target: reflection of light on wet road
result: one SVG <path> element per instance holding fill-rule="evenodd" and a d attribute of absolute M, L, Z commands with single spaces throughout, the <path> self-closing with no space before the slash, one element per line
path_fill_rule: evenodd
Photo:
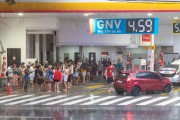
<path fill-rule="evenodd" d="M 126 115 L 126 120 L 133 120 L 133 117 L 132 112 L 127 112 Z"/>

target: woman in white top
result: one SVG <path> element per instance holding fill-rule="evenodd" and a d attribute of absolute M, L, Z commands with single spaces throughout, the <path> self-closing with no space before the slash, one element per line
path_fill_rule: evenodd
<path fill-rule="evenodd" d="M 29 73 L 31 87 L 35 87 L 33 85 L 33 81 L 35 76 L 35 72 L 34 65 L 32 62 L 30 69 L 29 68 L 30 75 Z"/>

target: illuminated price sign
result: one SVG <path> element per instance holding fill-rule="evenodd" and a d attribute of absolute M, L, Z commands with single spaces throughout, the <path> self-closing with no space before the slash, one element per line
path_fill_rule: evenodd
<path fill-rule="evenodd" d="M 133 33 L 146 34 L 157 34 L 158 32 L 158 27 L 157 29 L 158 24 L 157 20 L 152 18 L 143 18 L 139 19 L 127 19 L 126 22 L 126 33 L 135 34 Z"/>
<path fill-rule="evenodd" d="M 90 25 L 90 34 L 158 34 L 158 25 L 159 19 L 157 18 L 138 18 L 136 19 L 90 19 L 89 23 Z"/>
<path fill-rule="evenodd" d="M 180 33 L 180 23 L 173 23 L 173 33 Z"/>

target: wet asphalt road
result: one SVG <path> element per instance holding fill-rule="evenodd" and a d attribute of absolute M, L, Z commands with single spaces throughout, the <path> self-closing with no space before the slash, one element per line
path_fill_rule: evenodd
<path fill-rule="evenodd" d="M 23 105 L 29 103 L 24 101 L 23 104 L 9 105 L 4 105 L 13 102 L 18 102 L 14 101 L 1 103 L 4 99 L 0 100 L 0 120 L 180 120 L 180 107 L 176 106 L 180 101 L 180 89 L 180 85 L 176 84 L 173 89 L 171 93 L 165 94 L 161 92 L 148 93 L 141 93 L 140 96 L 129 99 L 122 101 L 117 102 L 117 104 L 102 105 L 101 106 L 102 102 L 98 102 L 93 104 L 85 105 L 93 100 L 71 105 L 54 104 L 52 105 L 45 105 L 41 104 L 33 105 Z M 128 95 L 124 96 L 118 95 L 114 92 L 109 93 L 107 90 L 107 86 L 102 82 L 99 83 L 85 84 L 78 86 L 74 86 L 71 90 L 66 93 L 62 92 L 58 94 L 54 93 L 50 93 L 50 98 L 55 96 L 66 95 L 69 97 L 73 97 L 78 95 L 82 95 L 86 100 L 86 96 L 98 96 L 99 98 L 94 100 L 102 99 L 109 96 L 113 96 L 117 99 L 121 99 L 125 97 L 133 97 Z M 170 102 L 173 104 L 161 105 L 157 102 L 153 102 L 152 104 L 142 105 L 137 105 L 145 103 L 149 101 L 158 99 L 159 98 L 164 98 L 160 102 L 165 103 Z M 37 96 L 46 95 L 47 93 L 43 91 L 30 90 L 29 95 L 34 94 Z M 134 100 L 140 99 L 143 97 L 151 97 L 146 100 L 142 100 L 131 104 L 123 104 L 124 103 Z M 20 91 L 16 91 L 12 94 L 23 95 L 27 95 Z M 81 99 L 74 100 L 69 101 L 65 101 L 62 103 L 79 101 L 83 100 Z M 109 100 L 104 101 L 103 100 L 104 104 L 110 101 L 114 101 L 116 99 L 107 99 Z M 5 96 L 2 91 L 0 98 Z M 122 103 L 123 105 L 118 105 Z M 33 100 L 36 101 L 38 100 Z"/>

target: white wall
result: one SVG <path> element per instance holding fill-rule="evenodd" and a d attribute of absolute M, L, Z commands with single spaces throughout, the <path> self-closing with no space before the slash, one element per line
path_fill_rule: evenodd
<path fill-rule="evenodd" d="M 61 46 L 59 49 L 60 56 L 59 54 L 60 59 L 58 59 L 62 62 L 64 62 L 64 53 L 69 53 L 69 59 L 75 60 L 74 59 L 74 54 L 75 52 L 79 52 L 79 46 Z"/>
<path fill-rule="evenodd" d="M 95 45 L 112 46 L 123 46 L 127 45 L 130 41 L 131 36 L 129 35 L 110 35 L 112 34 L 104 35 L 93 35 L 89 34 L 89 25 L 88 21 L 59 21 L 60 23 L 60 29 L 62 29 L 58 31 L 62 33 L 58 33 L 59 37 L 58 35 L 57 37 L 59 41 L 59 45 Z"/>
<path fill-rule="evenodd" d="M 173 38 L 174 40 L 174 51 L 173 49 L 174 53 L 179 53 L 180 55 L 180 34 L 174 34 Z"/>
<path fill-rule="evenodd" d="M 1 18 L 0 21 L 0 40 L 2 41 L 5 50 L 8 48 L 21 48 L 21 61 L 25 61 L 26 57 L 26 29 L 57 29 L 58 25 L 57 23 L 57 19 L 55 18 Z M 2 55 L 7 56 L 7 52 Z"/>
<path fill-rule="evenodd" d="M 122 55 L 118 54 L 117 53 L 117 48 L 112 46 L 83 46 L 83 50 L 84 56 L 85 57 L 89 59 L 89 53 L 92 52 L 96 52 L 96 61 L 97 63 L 100 59 L 101 61 L 101 52 L 108 52 L 108 58 L 111 58 L 111 61 L 115 53 L 117 57 L 117 58 Z M 69 59 L 75 60 L 74 59 L 74 54 L 75 52 L 79 52 L 79 46 L 63 46 L 65 47 L 60 47 L 59 51 L 61 59 L 59 60 L 63 61 L 64 59 L 64 53 L 69 53 Z M 122 57 L 126 57 L 127 52 L 132 54 L 134 58 L 138 58 L 141 57 L 145 59 L 147 58 L 145 58 L 147 55 L 147 51 L 143 48 L 145 47 L 138 47 L 140 48 L 132 49 L 126 49 L 124 52 L 124 56 Z"/>
<path fill-rule="evenodd" d="M 173 46 L 173 39 L 172 26 L 170 25 L 159 25 L 159 32 L 157 36 L 156 34 L 154 40 L 155 38 L 155 45 L 160 46 Z"/>
<path fill-rule="evenodd" d="M 56 18 L 0 18 L 0 39 L 2 42 L 4 46 L 5 50 L 7 49 L 5 48 L 21 48 L 21 61 L 25 61 L 26 57 L 26 29 L 42 29 L 55 30 L 59 30 L 59 33 L 57 33 L 57 38 L 58 44 L 56 45 L 84 45 L 82 46 L 91 45 L 95 45 L 95 47 L 88 47 L 84 47 L 84 50 L 85 56 L 88 56 L 88 52 L 97 52 L 97 57 L 99 57 L 99 54 L 104 50 L 110 52 L 108 53 L 113 53 L 115 48 L 116 47 L 104 47 L 107 46 L 124 46 L 128 44 L 131 40 L 131 35 L 98 35 L 90 35 L 89 32 L 89 28 L 88 21 L 61 21 Z M 172 32 L 172 26 L 170 25 L 160 25 L 159 28 L 159 34 L 155 36 L 155 45 L 162 46 L 173 46 L 174 44 L 174 52 L 176 52 L 180 53 L 180 48 L 179 46 L 180 42 L 179 38 L 180 39 L 179 35 L 173 35 Z M 68 46 L 66 49 L 61 47 L 60 52 L 65 50 L 67 52 L 72 52 L 79 51 L 79 47 L 72 47 L 74 48 L 69 47 L 70 50 L 68 50 Z M 145 50 L 142 49 L 138 51 L 134 48 L 133 52 L 137 52 L 139 53 Z M 70 55 L 70 59 L 74 59 L 74 53 Z M 62 59 L 64 59 L 62 53 L 60 53 L 62 57 Z M 138 39 L 137 35 L 135 38 Z M 101 47 L 96 47 L 97 46 L 103 46 Z M 3 54 L 6 56 L 7 53 Z"/>

